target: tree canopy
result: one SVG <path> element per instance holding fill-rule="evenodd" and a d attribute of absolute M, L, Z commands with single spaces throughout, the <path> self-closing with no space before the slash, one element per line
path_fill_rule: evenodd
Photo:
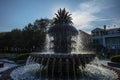
<path fill-rule="evenodd" d="M 38 19 L 40 20 L 35 20 L 34 24 L 32 24 L 30 23 L 21 30 L 22 29 L 14 29 L 9 32 L 1 32 L 0 35 L 0 52 L 18 52 L 16 53 L 21 52 L 27 52 L 38 51 L 42 51 L 43 47 L 44 49 L 46 34 L 46 30 L 50 23 L 50 19 Z"/>

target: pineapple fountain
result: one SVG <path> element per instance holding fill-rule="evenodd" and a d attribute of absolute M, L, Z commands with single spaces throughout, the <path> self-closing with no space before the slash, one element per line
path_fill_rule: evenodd
<path fill-rule="evenodd" d="M 78 52 L 78 48 L 75 47 L 78 45 L 77 40 L 79 35 L 80 35 L 78 31 L 75 27 L 72 26 L 72 19 L 68 11 L 67 13 L 65 9 L 60 9 L 59 11 L 58 9 L 58 14 L 54 14 L 57 16 L 53 19 L 53 26 L 51 26 L 47 32 L 50 38 L 50 47 L 49 47 L 53 52 L 46 53 L 48 52 L 40 53 L 31 53 L 30 56 L 29 56 L 25 66 L 20 67 L 16 69 L 11 72 L 11 76 L 13 80 L 97 80 L 95 79 L 102 80 L 113 80 L 115 79 L 114 72 L 107 69 L 103 69 L 94 65 L 89 65 L 94 59 L 96 55 L 93 53 L 88 52 L 84 53 L 82 52 Z M 75 52 L 76 50 L 77 52 Z"/>

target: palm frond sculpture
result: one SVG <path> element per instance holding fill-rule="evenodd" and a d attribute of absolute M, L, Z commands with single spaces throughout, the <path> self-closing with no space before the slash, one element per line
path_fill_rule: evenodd
<path fill-rule="evenodd" d="M 71 22 L 72 18 L 70 16 L 72 15 L 68 13 L 70 12 L 66 12 L 65 7 L 62 11 L 61 7 L 58 11 L 58 14 L 55 13 L 56 17 L 54 17 L 54 21 L 53 24 L 72 24 L 72 20 Z"/>

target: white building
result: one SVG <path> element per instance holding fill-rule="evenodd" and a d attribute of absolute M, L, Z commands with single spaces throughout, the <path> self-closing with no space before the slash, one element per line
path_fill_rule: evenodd
<path fill-rule="evenodd" d="M 118 28 L 106 29 L 106 25 L 104 25 L 104 29 L 98 28 L 95 29 L 91 31 L 92 37 L 92 43 L 95 45 L 100 45 L 108 49 L 120 49 L 120 28 Z"/>

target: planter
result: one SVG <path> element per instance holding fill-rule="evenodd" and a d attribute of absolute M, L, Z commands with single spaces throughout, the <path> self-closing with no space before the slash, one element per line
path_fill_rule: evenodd
<path fill-rule="evenodd" d="M 108 62 L 108 65 L 113 67 L 117 67 L 120 68 L 120 63 L 114 62 Z"/>

